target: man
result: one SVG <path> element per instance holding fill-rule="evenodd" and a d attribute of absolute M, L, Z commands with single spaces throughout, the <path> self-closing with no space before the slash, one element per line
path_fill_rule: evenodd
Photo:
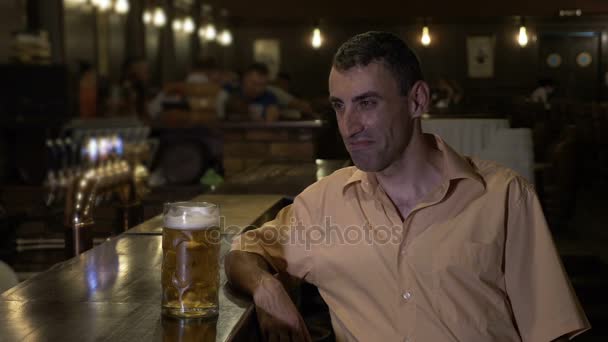
<path fill-rule="evenodd" d="M 240 115 L 245 114 L 249 116 L 247 119 L 259 121 L 276 121 L 279 117 L 279 111 L 277 98 L 267 90 L 269 74 L 268 68 L 264 64 L 258 63 L 254 63 L 246 69 L 243 74 L 240 87 L 227 90 L 228 96 L 220 94 L 219 98 L 224 99 L 225 105 L 219 104 L 218 112 L 219 116 L 223 118 L 226 114 L 231 115 Z"/>
<path fill-rule="evenodd" d="M 267 89 L 274 94 L 277 98 L 279 104 L 282 109 L 295 110 L 302 113 L 312 113 L 312 108 L 309 102 L 301 99 L 293 95 L 290 85 L 291 81 L 291 77 L 288 73 L 284 72 L 279 72 L 277 75 L 273 85 L 269 85 Z"/>
<path fill-rule="evenodd" d="M 541 103 L 545 106 L 546 109 L 550 109 L 549 99 L 555 90 L 555 82 L 550 79 L 544 79 L 539 81 L 538 87 L 533 91 L 530 97 L 532 102 Z"/>
<path fill-rule="evenodd" d="M 195 84 L 204 84 L 211 83 L 221 85 L 221 70 L 214 58 L 208 57 L 204 57 L 199 60 L 193 65 L 192 69 L 188 75 L 186 79 L 186 83 Z"/>
<path fill-rule="evenodd" d="M 270 340 L 305 340 L 309 337 L 301 318 L 279 281 L 272 276 L 272 272 L 287 273 L 316 285 L 330 309 L 333 327 L 338 341 L 564 341 L 590 327 L 577 301 L 556 252 L 536 195 L 530 184 L 513 172 L 494 163 L 463 157 L 455 152 L 437 136 L 422 133 L 420 118 L 429 105 L 429 88 L 423 80 L 416 56 L 399 38 L 389 33 L 369 32 L 351 38 L 336 52 L 329 78 L 330 100 L 336 113 L 340 132 L 356 167 L 342 169 L 312 185 L 294 199 L 294 203 L 280 212 L 275 220 L 236 239 L 226 259 L 226 272 L 232 285 L 252 295 L 262 331 Z"/>

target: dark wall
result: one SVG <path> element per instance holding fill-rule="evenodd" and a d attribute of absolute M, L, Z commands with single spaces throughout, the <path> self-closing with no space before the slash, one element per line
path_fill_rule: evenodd
<path fill-rule="evenodd" d="M 79 61 L 85 61 L 93 65 L 97 64 L 97 52 L 95 36 L 97 28 L 96 17 L 93 11 L 88 12 L 72 9 L 66 9 L 64 13 L 65 49 L 66 63 L 74 68 Z"/>
<path fill-rule="evenodd" d="M 322 29 L 325 40 L 324 45 L 320 50 L 313 50 L 309 43 L 313 26 L 300 25 L 296 26 L 279 25 L 265 28 L 261 25 L 251 25 L 239 27 L 234 30 L 235 45 L 224 52 L 224 64 L 238 68 L 243 68 L 253 61 L 253 42 L 259 38 L 279 39 L 281 46 L 281 69 L 291 74 L 297 91 L 306 96 L 313 97 L 327 95 L 327 78 L 333 54 L 342 42 L 357 33 L 378 29 L 391 31 L 397 33 L 413 48 L 420 58 L 426 78 L 433 83 L 441 76 L 456 80 L 464 88 L 467 95 L 496 97 L 529 94 L 539 79 L 545 76 L 540 73 L 540 63 L 544 63 L 539 54 L 539 42 L 536 38 L 544 32 L 592 31 L 603 33 L 602 46 L 604 53 L 596 56 L 601 60 L 599 74 L 606 69 L 606 28 L 602 21 L 586 18 L 582 20 L 542 19 L 529 19 L 527 23 L 529 38 L 528 44 L 524 49 L 517 44 L 518 20 L 506 17 L 502 18 L 469 21 L 462 19 L 444 23 L 439 22 L 430 24 L 432 43 L 429 47 L 423 47 L 420 43 L 421 24 L 407 24 L 379 25 L 375 24 L 347 25 L 323 25 Z M 495 54 L 494 77 L 487 79 L 472 79 L 468 77 L 466 43 L 467 36 L 486 35 L 495 37 Z M 596 87 L 601 88 L 598 93 L 605 97 L 602 83 L 597 82 Z"/>
<path fill-rule="evenodd" d="M 7 1 L 0 1 L 0 12 L 2 15 L 2 20 L 0 20 L 0 63 L 4 63 L 8 61 L 11 54 L 12 32 L 24 29 L 26 24 L 25 12 L 26 14 L 25 5 L 25 1 L 15 0 Z"/>
<path fill-rule="evenodd" d="M 375 29 L 392 31 L 400 35 L 419 55 L 427 78 L 431 84 L 436 82 L 441 75 L 454 80 L 462 86 L 469 97 L 504 97 L 529 94 L 542 74 L 545 57 L 540 55 L 540 43 L 537 38 L 548 32 L 568 32 L 589 31 L 597 33 L 601 45 L 597 57 L 597 80 L 593 80 L 595 99 L 607 99 L 605 77 L 608 49 L 606 17 L 561 18 L 557 17 L 527 18 L 530 41 L 527 47 L 522 48 L 516 43 L 519 21 L 519 17 L 434 18 L 430 23 L 432 45 L 424 48 L 419 41 L 422 23 L 411 18 L 389 24 L 336 22 L 326 21 L 322 23 L 324 46 L 319 50 L 313 50 L 310 44 L 312 25 L 291 23 L 261 23 L 237 22 L 232 25 L 234 44 L 229 47 L 222 47 L 217 44 L 201 44 L 200 49 L 192 43 L 197 39 L 183 34 L 172 34 L 170 26 L 160 29 L 146 26 L 142 51 L 147 57 L 152 73 L 152 79 L 158 84 L 165 81 L 182 79 L 189 69 L 195 53 L 199 50 L 201 54 L 216 57 L 223 66 L 240 71 L 253 61 L 253 41 L 264 38 L 279 39 L 281 46 L 281 69 L 292 75 L 295 92 L 307 97 L 325 97 L 327 93 L 327 78 L 332 56 L 342 42 L 357 33 Z M 93 61 L 97 58 L 95 40 L 96 20 L 84 12 L 72 13 L 68 11 L 64 15 L 66 62 L 72 65 L 78 58 Z M 468 77 L 466 45 L 467 36 L 486 35 L 495 37 L 495 60 L 494 77 L 487 79 L 472 79 Z M 109 21 L 108 62 L 110 80 L 118 79 L 121 66 L 129 51 L 126 17 L 112 17 Z M 171 2 L 163 1 L 168 10 L 168 23 L 171 22 Z"/>

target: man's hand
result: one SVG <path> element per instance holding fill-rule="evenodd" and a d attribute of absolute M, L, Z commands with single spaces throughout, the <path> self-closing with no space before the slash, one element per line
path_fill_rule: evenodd
<path fill-rule="evenodd" d="M 280 281 L 271 275 L 270 266 L 262 257 L 257 254 L 239 251 L 230 251 L 225 258 L 225 271 L 231 286 L 252 296 L 256 307 L 257 316 L 264 340 L 274 342 L 292 341 L 296 342 L 307 342 L 311 340 L 303 319 Z"/>
<path fill-rule="evenodd" d="M 264 340 L 272 342 L 294 341 L 312 341 L 303 319 L 287 293 L 281 282 L 272 276 L 262 278 L 254 293 L 253 297 L 256 308 L 257 317 Z"/>

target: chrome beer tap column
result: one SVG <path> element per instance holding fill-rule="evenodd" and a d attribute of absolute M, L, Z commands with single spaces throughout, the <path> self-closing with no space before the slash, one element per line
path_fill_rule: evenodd
<path fill-rule="evenodd" d="M 74 256 L 93 247 L 93 242 L 92 230 L 94 225 L 94 218 L 93 214 L 98 197 L 118 191 L 125 186 L 129 186 L 132 176 L 131 168 L 127 162 L 123 160 L 118 160 L 102 164 L 84 171 L 81 175 L 76 177 L 68 184 L 65 205 L 66 248 L 69 255 Z"/>
<path fill-rule="evenodd" d="M 143 221 L 143 210 L 141 206 L 141 199 L 147 192 L 147 169 L 139 162 L 142 158 L 137 152 L 129 158 L 125 158 L 122 139 L 117 136 L 105 136 L 101 137 L 88 137 L 83 143 L 83 158 L 86 164 L 68 181 L 65 205 L 66 249 L 71 257 L 93 247 L 93 240 L 92 231 L 94 224 L 94 218 L 93 213 L 96 206 L 117 196 L 119 200 L 119 223 L 114 233 L 119 233 Z"/>

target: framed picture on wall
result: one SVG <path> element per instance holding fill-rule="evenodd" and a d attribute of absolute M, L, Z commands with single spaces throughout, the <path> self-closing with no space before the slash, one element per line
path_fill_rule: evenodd
<path fill-rule="evenodd" d="M 254 49 L 254 62 L 264 63 L 268 67 L 270 74 L 270 79 L 275 79 L 280 69 L 280 44 L 279 40 L 273 39 L 258 39 L 254 41 L 253 49 Z"/>
<path fill-rule="evenodd" d="M 471 78 L 490 78 L 494 77 L 494 60 L 495 38 L 494 36 L 468 36 L 467 41 L 468 76 Z"/>

